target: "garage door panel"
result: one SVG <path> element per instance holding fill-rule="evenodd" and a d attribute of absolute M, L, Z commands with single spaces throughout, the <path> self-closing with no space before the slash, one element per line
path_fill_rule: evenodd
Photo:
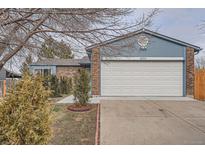
<path fill-rule="evenodd" d="M 131 85 L 127 86 L 129 85 L 122 85 L 118 86 L 112 85 L 106 85 L 108 86 L 104 86 L 104 90 L 105 89 L 109 90 L 110 87 L 112 87 L 112 90 L 118 90 L 116 89 L 123 90 L 119 88 L 121 88 L 129 90 L 129 88 L 134 88 L 131 90 L 138 90 L 143 91 L 141 90 L 148 91 L 152 91 L 152 87 L 153 88 L 156 90 L 167 90 L 167 85 L 166 86 L 164 85 L 141 85 L 135 86 Z M 180 88 L 180 86 L 176 85 L 168 85 L 170 88 L 170 89 L 175 87 L 176 88 Z M 149 88 L 145 89 L 146 87 L 150 87 Z"/>
<path fill-rule="evenodd" d="M 128 85 L 126 84 L 134 85 L 140 85 L 140 84 L 144 85 L 149 84 L 147 85 L 156 84 L 177 84 L 175 85 L 181 84 L 183 80 L 181 80 L 183 79 L 179 77 L 181 76 L 164 76 L 162 77 L 158 76 L 154 76 L 150 78 L 151 77 L 143 76 L 132 77 L 134 76 L 130 77 L 129 76 L 129 80 L 124 80 L 120 85 Z M 113 84 L 117 86 L 118 84 L 119 86 L 119 81 L 121 81 L 125 78 L 128 78 L 124 76 L 109 76 L 103 79 L 103 86 L 110 85 L 112 85 Z M 133 80 L 132 81 L 132 82 L 129 81 Z"/>
<path fill-rule="evenodd" d="M 134 75 L 137 76 L 151 76 L 149 75 L 154 76 L 171 76 L 169 77 L 174 76 L 180 76 L 183 74 L 180 72 L 171 71 L 169 72 L 164 72 L 168 70 L 161 70 L 161 72 L 157 71 L 159 72 L 156 71 L 144 72 L 136 70 L 134 70 L 131 72 L 133 73 L 129 72 L 130 71 L 121 72 L 123 71 L 122 69 L 120 73 L 120 71 L 116 72 L 117 71 L 109 71 L 105 73 L 104 74 L 104 75 L 109 76 L 112 74 L 112 76 L 131 76 L 131 75 L 132 74 L 133 77 Z M 149 73 L 154 72 L 152 75 Z M 163 75 L 162 72 L 162 71 L 164 71 Z"/>
<path fill-rule="evenodd" d="M 134 89 L 130 90 L 131 87 L 126 86 L 124 86 L 118 87 L 120 86 L 115 87 L 114 86 L 112 90 L 110 90 L 110 87 L 104 89 L 105 91 L 104 95 L 107 96 L 119 96 L 119 92 L 120 94 L 120 96 L 168 96 L 166 95 L 172 96 L 176 96 L 176 93 L 182 93 L 182 91 L 179 86 L 172 86 L 172 88 L 168 89 L 164 86 L 154 86 L 154 85 L 147 88 L 146 88 L 143 86 L 132 87 Z M 171 90 L 174 88 L 175 88 L 175 90 Z M 156 90 L 153 90 L 154 89 Z"/>
<path fill-rule="evenodd" d="M 118 63 L 121 62 L 119 63 L 123 62 L 123 66 L 120 66 L 121 67 L 125 67 L 125 68 L 130 66 L 134 66 L 132 64 L 132 62 L 134 62 L 140 67 L 146 67 L 150 68 L 150 65 L 156 65 L 160 67 L 163 67 L 163 64 L 168 62 L 170 64 L 166 65 L 169 67 L 169 66 L 171 67 L 178 66 L 177 62 L 176 64 L 176 61 L 102 61 L 104 65 L 102 66 L 105 67 L 110 67 L 110 63 L 112 66 L 113 67 L 119 67 L 119 65 Z"/>
<path fill-rule="evenodd" d="M 114 68 L 100 67 L 103 69 L 107 69 L 107 72 L 117 72 L 123 70 L 125 71 L 123 72 L 128 72 L 133 71 L 140 72 L 144 71 L 149 72 L 155 72 L 160 70 L 161 71 L 166 71 L 168 68 L 170 72 L 176 72 L 176 67 L 178 66 L 174 67 L 168 67 L 164 68 L 156 66 L 159 68 L 149 68 L 151 67 L 147 68 L 144 67 L 140 68 L 133 68 L 133 66 L 131 66 L 130 68 L 129 66 L 129 70 L 127 66 L 127 68 L 121 67 L 122 68 L 118 67 L 120 68 Z"/>
<path fill-rule="evenodd" d="M 153 66 L 153 69 L 158 69 L 156 68 L 163 69 L 164 67 L 164 63 L 168 63 L 166 64 L 166 68 L 175 68 L 183 64 L 179 63 L 178 64 L 176 63 L 171 61 L 169 62 L 151 62 L 145 61 L 147 62 L 143 62 L 137 61 L 139 62 L 134 62 L 138 65 L 139 69 L 141 68 L 146 69 L 150 69 L 150 65 Z M 124 69 L 122 68 L 126 69 L 128 68 L 130 69 L 134 69 L 135 67 L 129 61 L 126 61 L 116 62 L 113 61 L 108 63 L 103 62 L 103 66 L 101 66 L 101 67 L 113 69 Z M 122 67 L 121 63 L 124 63 Z M 112 68 L 109 67 L 112 65 Z"/>
<path fill-rule="evenodd" d="M 101 95 L 104 96 L 182 96 L 183 92 L 183 62 L 149 62 L 119 61 L 112 61 L 110 62 L 101 62 Z"/>
<path fill-rule="evenodd" d="M 110 88 L 106 89 L 105 87 L 105 96 L 119 96 L 119 93 L 121 93 L 121 96 L 127 96 L 128 92 L 130 96 L 172 96 L 176 94 L 177 93 L 182 93 L 182 92 L 181 88 L 177 86 L 175 86 L 171 87 L 176 89 L 174 90 L 170 90 L 166 88 L 168 87 L 157 86 L 159 87 L 155 86 L 150 86 L 149 90 L 148 88 L 145 88 L 141 86 L 136 87 L 132 87 L 134 89 L 130 90 L 129 88 L 131 87 L 129 87 L 123 86 L 125 87 L 113 87 L 112 91 L 110 91 Z M 151 88 L 152 88 L 156 89 L 153 91 Z"/>
<path fill-rule="evenodd" d="M 144 82 L 145 81 L 139 82 L 134 82 L 134 81 L 131 83 L 128 81 L 124 82 L 118 87 L 123 86 L 127 86 L 125 85 L 130 86 L 136 85 L 139 86 L 143 85 L 141 86 L 150 86 L 154 85 L 158 86 L 156 85 L 164 86 L 168 86 L 177 85 L 181 83 L 182 82 L 171 81 L 167 82 L 163 81 L 161 81 L 158 83 L 154 83 L 150 81 Z M 104 86 L 102 87 L 111 86 L 115 86 L 117 87 L 118 82 L 114 81 L 113 80 L 111 85 L 109 81 L 106 82 L 104 82 Z"/>

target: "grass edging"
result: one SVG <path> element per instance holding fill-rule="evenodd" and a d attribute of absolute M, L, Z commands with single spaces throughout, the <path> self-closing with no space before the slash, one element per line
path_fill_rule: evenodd
<path fill-rule="evenodd" d="M 99 135 L 100 131 L 100 104 L 97 105 L 96 119 L 96 127 L 95 140 L 95 145 L 99 145 L 100 143 L 100 133 Z"/>

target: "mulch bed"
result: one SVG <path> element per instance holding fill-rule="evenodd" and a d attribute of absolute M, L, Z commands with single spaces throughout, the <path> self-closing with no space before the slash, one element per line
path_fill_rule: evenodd
<path fill-rule="evenodd" d="M 73 104 L 68 106 L 67 109 L 74 112 L 84 112 L 88 111 L 92 109 L 92 105 L 91 104 L 81 105 L 75 103 Z"/>

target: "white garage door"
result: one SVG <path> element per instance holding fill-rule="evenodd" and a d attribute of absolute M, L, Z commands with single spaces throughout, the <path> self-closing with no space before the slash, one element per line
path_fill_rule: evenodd
<path fill-rule="evenodd" d="M 143 61 L 101 61 L 101 95 L 104 96 L 183 96 L 183 65 L 182 61 Z"/>

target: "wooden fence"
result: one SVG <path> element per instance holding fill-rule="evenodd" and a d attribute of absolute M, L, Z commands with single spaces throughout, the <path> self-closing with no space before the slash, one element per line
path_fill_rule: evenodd
<path fill-rule="evenodd" d="M 205 69 L 196 69 L 195 72 L 195 83 L 194 94 L 194 98 L 200 100 L 205 100 Z"/>
<path fill-rule="evenodd" d="M 6 95 L 6 80 L 0 80 L 0 96 L 3 97 Z"/>
<path fill-rule="evenodd" d="M 14 88 L 16 84 L 16 82 L 19 80 L 15 79 L 7 79 L 5 80 L 0 80 L 0 97 L 2 97 L 6 96 L 7 91 L 8 93 L 9 88 Z"/>

